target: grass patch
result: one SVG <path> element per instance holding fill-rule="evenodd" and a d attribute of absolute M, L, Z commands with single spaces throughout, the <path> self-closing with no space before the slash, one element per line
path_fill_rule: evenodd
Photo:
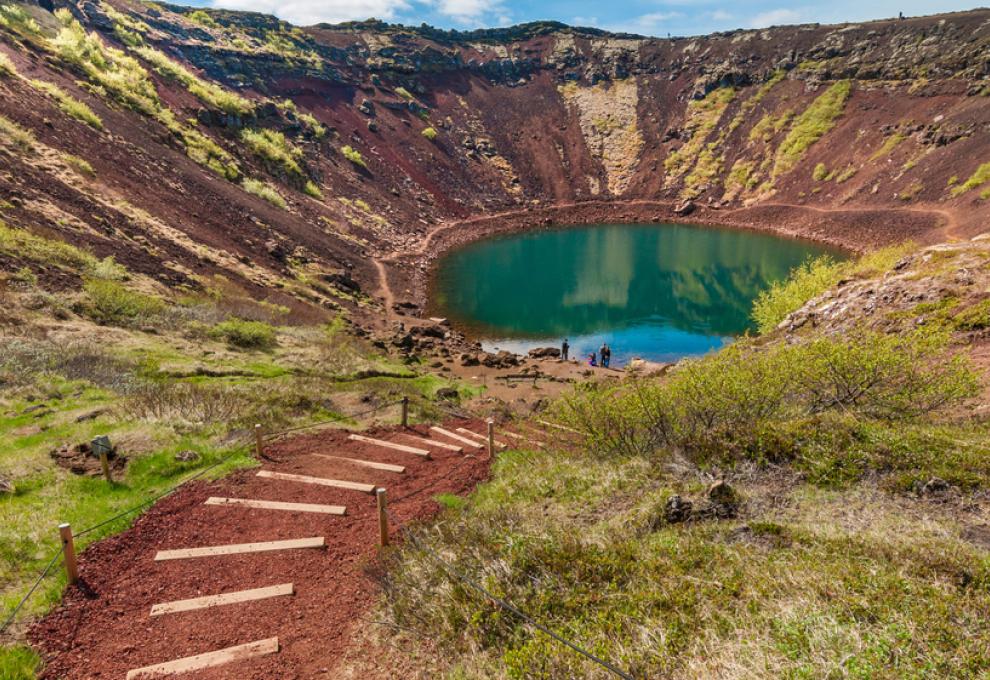
<path fill-rule="evenodd" d="M 197 9 L 186 15 L 186 18 L 195 23 L 208 28 L 215 29 L 221 28 L 219 24 L 205 11 L 201 9 Z"/>
<path fill-rule="evenodd" d="M 818 163 L 815 167 L 813 171 L 812 176 L 815 181 L 823 181 L 827 179 L 829 175 L 828 170 L 824 163 Z"/>
<path fill-rule="evenodd" d="M 283 209 L 287 209 L 287 203 L 275 187 L 268 183 L 250 178 L 245 178 L 242 183 L 242 188 L 246 191 L 261 198 L 277 208 Z"/>
<path fill-rule="evenodd" d="M 87 297 L 87 302 L 84 306 L 85 313 L 95 321 L 102 324 L 122 326 L 144 323 L 165 310 L 165 304 L 161 299 L 140 293 L 118 282 L 104 279 L 91 279 L 84 284 L 84 291 Z"/>
<path fill-rule="evenodd" d="M 69 116 L 97 130 L 104 130 L 103 121 L 83 102 L 73 97 L 54 84 L 39 80 L 32 80 L 28 83 L 35 89 L 46 94 L 56 102 L 60 110 Z"/>
<path fill-rule="evenodd" d="M 950 194 L 954 197 L 958 196 L 972 189 L 977 188 L 990 181 L 990 162 L 980 165 L 968 179 L 960 185 L 953 188 Z"/>
<path fill-rule="evenodd" d="M 422 136 L 431 141 L 434 141 L 438 137 L 438 133 L 436 129 L 432 127 L 427 127 L 421 132 Z"/>
<path fill-rule="evenodd" d="M 321 189 L 314 182 L 307 180 L 303 187 L 303 192 L 308 195 L 318 200 L 323 200 L 323 195 Z"/>
<path fill-rule="evenodd" d="M 68 165 L 79 174 L 86 177 L 91 178 L 95 177 L 96 173 L 90 163 L 80 157 L 70 154 L 63 154 L 62 159 Z"/>
<path fill-rule="evenodd" d="M 262 322 L 237 319 L 231 319 L 215 326 L 209 333 L 215 339 L 222 340 L 233 346 L 244 349 L 258 349 L 263 350 L 273 348 L 277 343 L 276 329 L 269 324 Z"/>
<path fill-rule="evenodd" d="M 675 178 L 685 173 L 695 162 L 704 147 L 705 140 L 715 128 L 722 115 L 737 93 L 733 88 L 720 88 L 710 92 L 704 99 L 689 101 L 687 108 L 685 130 L 690 133 L 690 138 L 678 149 L 670 154 L 664 162 L 665 169 L 670 177 Z"/>
<path fill-rule="evenodd" d="M 777 177 L 793 169 L 804 155 L 805 151 L 833 128 L 842 112 L 851 91 L 851 81 L 843 80 L 834 84 L 812 102 L 794 121 L 789 132 L 778 148 L 775 157 L 772 176 Z"/>
<path fill-rule="evenodd" d="M 367 168 L 367 165 L 361 153 L 349 146 L 342 147 L 341 151 L 345 158 L 353 164 L 362 168 Z"/>
<path fill-rule="evenodd" d="M 907 138 L 907 136 L 899 132 L 888 137 L 877 151 L 870 157 L 869 161 L 875 161 L 888 155 L 902 142 Z"/>
<path fill-rule="evenodd" d="M 37 143 L 33 133 L 0 114 L 0 134 L 5 144 L 26 153 L 33 152 Z"/>
<path fill-rule="evenodd" d="M 17 70 L 12 60 L 4 52 L 0 52 L 0 77 L 8 77 L 17 75 Z"/>

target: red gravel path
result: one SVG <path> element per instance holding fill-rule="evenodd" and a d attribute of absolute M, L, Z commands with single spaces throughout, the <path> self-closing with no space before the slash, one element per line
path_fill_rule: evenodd
<path fill-rule="evenodd" d="M 374 603 L 379 589 L 363 568 L 376 559 L 378 530 L 375 497 L 365 493 L 255 477 L 256 470 L 243 470 L 216 482 L 191 483 L 154 506 L 128 531 L 90 546 L 79 559 L 84 588 L 68 588 L 61 606 L 33 627 L 29 636 L 47 661 L 42 678 L 123 678 L 128 670 L 278 635 L 281 650 L 276 655 L 234 663 L 207 671 L 184 674 L 184 678 L 278 679 L 334 677 L 334 667 L 349 644 L 354 623 Z M 483 452 L 462 454 L 435 448 L 430 459 L 348 440 L 346 431 L 333 430 L 273 443 L 268 452 L 280 462 L 263 464 L 264 469 L 372 483 L 388 488 L 391 512 L 401 523 L 432 517 L 440 508 L 432 497 L 441 492 L 466 493 L 488 476 L 488 462 Z M 157 562 L 153 559 L 157 550 L 309 537 L 326 536 L 327 550 L 298 550 Z M 294 582 L 296 595 L 150 618 L 152 604 L 205 595 L 274 585 Z M 347 505 L 346 517 L 203 505 L 208 496 Z M 382 472 L 310 455 L 315 452 L 406 465 L 406 474 Z M 366 431 L 367 435 L 412 445 L 396 428 Z M 483 431 L 483 423 L 463 421 L 446 425 Z"/>

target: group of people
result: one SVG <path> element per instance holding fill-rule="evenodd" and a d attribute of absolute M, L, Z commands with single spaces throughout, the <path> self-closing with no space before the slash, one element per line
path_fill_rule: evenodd
<path fill-rule="evenodd" d="M 600 358 L 600 365 L 605 368 L 609 368 L 611 357 L 611 350 L 607 343 L 603 342 L 602 346 L 597 353 L 593 352 L 589 353 L 588 358 L 588 366 L 597 367 Z M 565 338 L 561 346 L 561 359 L 568 362 L 570 346 L 568 339 Z"/>

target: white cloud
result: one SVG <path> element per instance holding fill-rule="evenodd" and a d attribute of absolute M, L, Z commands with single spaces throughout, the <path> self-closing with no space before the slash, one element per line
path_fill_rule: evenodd
<path fill-rule="evenodd" d="M 397 13 L 411 9 L 408 0 L 292 0 L 285 2 L 278 0 L 213 0 L 212 6 L 218 8 L 252 11 L 275 15 L 291 23 L 304 26 L 322 22 L 335 23 L 346 21 L 367 19 L 372 17 L 384 20 L 395 20 Z"/>
<path fill-rule="evenodd" d="M 729 12 L 720 9 L 705 13 L 707 14 L 705 15 L 710 19 L 714 21 L 727 21 L 733 19 L 733 15 Z"/>
<path fill-rule="evenodd" d="M 598 17 L 574 16 L 569 23 L 573 26 L 586 27 L 596 27 L 599 25 L 599 21 Z"/>
<path fill-rule="evenodd" d="M 497 20 L 509 18 L 508 14 L 502 6 L 501 0 L 436 0 L 434 4 L 435 8 L 439 13 L 449 17 L 460 23 L 467 24 L 479 23 L 490 14 L 499 13 Z"/>
<path fill-rule="evenodd" d="M 676 11 L 670 12 L 654 12 L 641 15 L 630 20 L 615 24 L 606 25 L 607 29 L 614 32 L 622 32 L 651 35 L 657 35 L 668 30 L 668 22 L 674 19 L 684 18 L 684 14 Z"/>
<path fill-rule="evenodd" d="M 770 26 L 788 24 L 798 23 L 802 20 L 803 12 L 796 10 L 784 8 L 780 8 L 759 14 L 752 19 L 750 23 L 750 28 L 765 28 Z"/>

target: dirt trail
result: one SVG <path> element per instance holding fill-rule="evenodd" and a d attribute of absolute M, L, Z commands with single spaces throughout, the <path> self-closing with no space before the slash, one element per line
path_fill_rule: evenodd
<path fill-rule="evenodd" d="M 277 654 L 184 675 L 190 678 L 334 678 L 335 666 L 351 643 L 354 624 L 373 606 L 380 589 L 367 568 L 376 562 L 378 528 L 375 498 L 367 493 L 257 477 L 256 470 L 245 470 L 215 482 L 189 484 L 155 506 L 128 531 L 90 546 L 79 559 L 83 588 L 68 588 L 62 605 L 32 628 L 29 636 L 47 661 L 41 678 L 122 678 L 131 669 L 278 636 L 281 649 Z M 459 453 L 433 448 L 431 460 L 347 439 L 347 431 L 333 430 L 273 443 L 268 452 L 280 462 L 263 464 L 262 469 L 375 484 L 387 487 L 392 515 L 401 523 L 432 517 L 440 509 L 433 496 L 443 492 L 465 494 L 488 475 L 488 462 L 484 453 Z M 156 562 L 153 557 L 160 550 L 315 537 L 325 536 L 327 549 L 308 549 Z M 152 604 L 282 584 L 293 583 L 296 595 L 153 617 L 149 615 Z M 347 516 L 339 516 L 203 504 L 211 496 L 347 506 Z M 404 474 L 371 469 L 311 454 L 327 454 L 407 466 Z M 364 432 L 368 435 L 411 445 L 397 427 Z M 446 425 L 484 431 L 482 422 L 458 421 Z M 424 437 L 428 429 L 416 427 Z"/>

